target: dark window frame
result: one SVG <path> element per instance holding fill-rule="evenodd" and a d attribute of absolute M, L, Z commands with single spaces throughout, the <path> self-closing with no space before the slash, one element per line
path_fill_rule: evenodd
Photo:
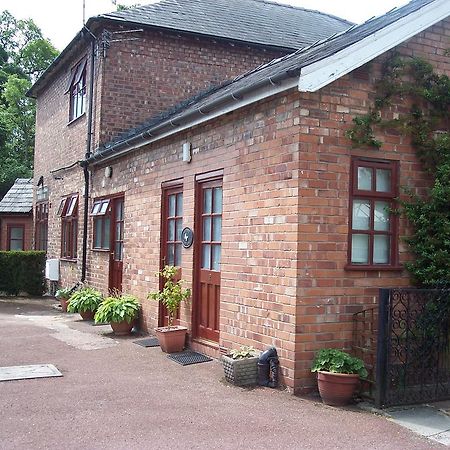
<path fill-rule="evenodd" d="M 72 194 L 62 199 L 58 212 L 61 218 L 61 258 L 70 261 L 77 261 L 77 250 L 78 218 L 78 194 Z"/>
<path fill-rule="evenodd" d="M 173 265 L 181 268 L 182 262 L 182 247 L 181 234 L 177 240 L 177 223 L 181 221 L 181 232 L 183 228 L 184 201 L 183 184 L 178 182 L 175 184 L 171 183 L 163 184 L 162 189 L 163 206 L 162 209 L 162 223 L 164 227 L 162 231 L 162 235 L 161 246 L 162 244 L 161 254 L 164 255 L 164 260 L 162 261 L 162 265 Z M 175 201 L 175 214 L 170 216 L 170 197 L 174 195 Z M 170 223 L 174 223 L 174 239 L 170 239 L 169 233 Z M 170 260 L 169 256 L 170 252 L 168 248 L 173 247 L 173 261 Z M 178 214 L 179 209 L 180 195 L 181 197 L 181 215 Z M 179 258 L 177 265 L 177 254 Z"/>
<path fill-rule="evenodd" d="M 399 183 L 399 162 L 394 160 L 382 160 L 359 157 L 353 157 L 351 163 L 350 185 L 349 196 L 349 220 L 347 265 L 344 267 L 348 270 L 401 270 L 402 266 L 399 263 L 399 254 L 398 243 L 399 239 L 398 218 L 391 210 L 389 213 L 389 230 L 375 230 L 375 202 L 388 202 L 390 210 L 395 209 L 396 205 L 394 200 L 398 197 Z M 353 207 L 354 201 L 363 201 L 370 204 L 370 210 L 369 225 L 367 230 L 353 229 Z M 368 235 L 368 263 L 358 263 L 352 261 L 352 235 Z M 374 263 L 374 242 L 375 236 L 389 236 L 390 245 L 388 263 Z M 376 185 L 377 169 L 390 170 L 391 174 L 390 185 L 390 190 L 387 192 L 376 191 Z M 371 170 L 371 188 L 366 190 L 358 188 L 358 168 L 365 168 Z"/>
<path fill-rule="evenodd" d="M 69 122 L 72 122 L 82 116 L 86 111 L 86 92 L 87 87 L 86 82 L 87 60 L 83 58 L 72 70 L 70 78 L 70 83 L 68 91 L 69 95 Z"/>
<path fill-rule="evenodd" d="M 93 233 L 92 250 L 99 251 L 110 251 L 110 243 L 112 228 L 111 230 L 112 224 L 111 216 L 112 208 L 112 199 L 108 197 L 94 200 L 90 214 L 93 218 Z M 97 229 L 99 223 L 100 225 L 101 235 L 98 240 Z M 105 239 L 108 236 L 106 232 L 107 228 L 109 228 L 109 239 Z M 99 239 L 100 246 L 96 245 Z"/>
<path fill-rule="evenodd" d="M 7 250 L 10 251 L 24 251 L 25 249 L 25 226 L 24 224 L 16 223 L 8 223 L 7 226 Z M 13 239 L 12 239 L 11 235 L 12 229 L 16 229 L 14 228 L 20 228 L 22 231 L 21 248 L 20 250 L 11 250 L 11 243 Z M 13 240 L 17 241 L 20 239 L 15 239 Z"/>
<path fill-rule="evenodd" d="M 35 214 L 35 249 L 38 250 L 47 252 L 48 244 L 48 225 L 49 203 L 47 202 L 36 203 Z"/>

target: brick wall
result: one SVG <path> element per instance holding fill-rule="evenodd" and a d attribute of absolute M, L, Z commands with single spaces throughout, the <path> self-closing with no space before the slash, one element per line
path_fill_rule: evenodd
<path fill-rule="evenodd" d="M 19 215 L 8 215 L 2 214 L 0 217 L 0 250 L 8 250 L 8 226 L 12 226 L 19 225 L 24 226 L 24 250 L 33 250 L 32 244 L 34 235 L 32 214 L 27 215 L 23 214 Z"/>

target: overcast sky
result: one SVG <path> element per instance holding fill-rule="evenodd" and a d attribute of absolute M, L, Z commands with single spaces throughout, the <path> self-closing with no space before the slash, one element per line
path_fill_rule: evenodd
<path fill-rule="evenodd" d="M 83 13 L 83 0 L 0 0 L 0 10 L 8 9 L 16 18 L 26 19 L 31 17 L 41 29 L 46 37 L 61 51 L 82 27 Z M 407 0 L 277 0 L 279 2 L 321 11 L 341 17 L 359 23 L 388 11 L 395 7 L 400 6 L 408 2 Z M 116 10 L 111 0 L 85 0 L 86 12 L 86 18 L 99 14 Z M 118 0 L 118 3 L 129 5 L 136 4 L 156 3 L 151 0 Z"/>

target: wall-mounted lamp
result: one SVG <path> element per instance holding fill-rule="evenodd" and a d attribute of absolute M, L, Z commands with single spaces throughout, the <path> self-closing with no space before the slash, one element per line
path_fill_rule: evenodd
<path fill-rule="evenodd" d="M 183 152 L 182 161 L 185 162 L 190 163 L 192 159 L 191 145 L 192 144 L 188 142 L 183 144 Z"/>
<path fill-rule="evenodd" d="M 104 175 L 106 178 L 110 178 L 112 177 L 112 173 L 113 171 L 111 166 L 107 166 L 104 171 Z"/>

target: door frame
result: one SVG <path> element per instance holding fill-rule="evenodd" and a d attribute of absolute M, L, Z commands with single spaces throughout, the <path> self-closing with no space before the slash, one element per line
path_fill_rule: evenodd
<path fill-rule="evenodd" d="M 102 197 L 105 199 L 110 199 L 111 216 L 110 225 L 110 238 L 109 261 L 108 286 L 108 290 L 110 293 L 112 289 L 116 289 L 112 287 L 113 275 L 113 270 L 115 246 L 115 226 L 116 200 L 122 199 L 124 209 L 125 207 L 125 197 L 124 193 L 118 193 L 118 194 Z M 123 260 L 124 238 L 122 241 L 122 270 L 121 285 L 121 289 L 123 286 Z M 123 215 L 123 237 L 125 234 L 125 209 Z"/>
<path fill-rule="evenodd" d="M 200 285 L 200 278 L 202 247 L 201 249 L 202 239 L 201 235 L 202 227 L 202 214 L 203 206 L 201 203 L 202 197 L 201 190 L 203 184 L 220 180 L 222 181 L 222 194 L 223 192 L 223 169 L 219 169 L 208 173 L 200 174 L 195 176 L 194 207 L 194 228 L 195 232 L 193 257 L 192 304 L 191 314 L 192 336 L 193 340 L 203 340 L 206 338 L 199 336 L 199 323 L 197 311 L 200 305 L 201 286 Z M 219 297 L 219 313 L 220 311 L 220 295 Z M 222 211 L 222 222 L 223 220 L 223 210 Z M 219 331 L 219 341 L 220 339 L 220 329 Z M 222 231 L 223 229 L 223 221 L 222 223 Z"/>

